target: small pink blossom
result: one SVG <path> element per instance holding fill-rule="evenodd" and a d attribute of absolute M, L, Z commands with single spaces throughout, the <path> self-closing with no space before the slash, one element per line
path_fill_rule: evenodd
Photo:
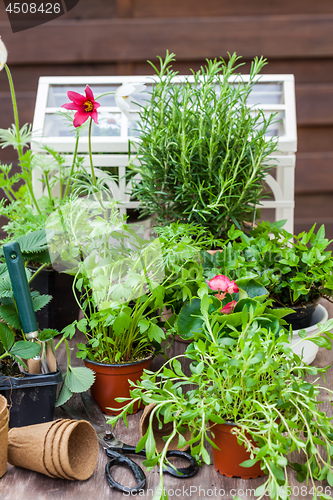
<path fill-rule="evenodd" d="M 218 290 L 219 292 L 236 293 L 240 290 L 239 289 L 234 280 L 231 281 L 227 276 L 221 275 L 216 275 L 215 277 L 208 281 L 207 282 L 209 287 L 213 290 Z"/>
<path fill-rule="evenodd" d="M 90 116 L 97 125 L 98 123 L 98 118 L 97 109 L 101 105 L 96 101 L 95 101 L 93 93 L 88 84 L 85 89 L 85 95 L 82 95 L 76 92 L 68 91 L 67 94 L 68 98 L 73 102 L 62 105 L 62 107 L 69 110 L 73 110 L 77 111 L 75 114 L 73 123 L 74 127 L 80 127 Z"/>
<path fill-rule="evenodd" d="M 237 301 L 233 300 L 225 305 L 220 311 L 221 312 L 225 314 L 230 314 L 233 310 L 235 307 L 237 303 Z"/>

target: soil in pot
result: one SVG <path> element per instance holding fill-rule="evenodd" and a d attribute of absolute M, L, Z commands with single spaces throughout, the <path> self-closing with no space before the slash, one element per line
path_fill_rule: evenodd
<path fill-rule="evenodd" d="M 318 305 L 318 301 L 314 303 L 310 303 L 297 306 L 290 306 L 295 312 L 288 315 L 283 318 L 289 325 L 291 325 L 293 330 L 297 330 L 309 327 L 312 323 L 312 317 Z"/>
<path fill-rule="evenodd" d="M 224 423 L 226 424 L 217 424 L 212 427 L 212 432 L 215 436 L 211 436 L 212 440 L 219 448 L 219 449 L 212 448 L 214 464 L 215 469 L 221 474 L 228 477 L 239 477 L 243 479 L 250 479 L 266 475 L 260 468 L 260 461 L 251 467 L 244 467 L 240 466 L 241 463 L 251 458 L 250 454 L 242 444 L 238 444 L 236 435 L 232 434 L 231 431 L 235 426 L 234 424 Z"/>
<path fill-rule="evenodd" d="M 129 380 L 135 382 L 141 378 L 144 369 L 149 369 L 153 355 L 148 358 L 131 363 L 117 364 L 105 364 L 99 363 L 85 359 L 84 362 L 86 367 L 94 371 L 96 375 L 95 381 L 90 390 L 93 397 L 102 411 L 108 415 L 115 415 L 120 412 L 110 410 L 110 408 L 120 408 L 126 404 L 115 401 L 116 398 L 123 397 L 130 397 L 130 387 Z M 133 409 L 133 413 L 137 412 L 139 408 L 136 404 Z"/>
<path fill-rule="evenodd" d="M 57 387 L 62 381 L 62 376 L 60 370 L 56 372 L 45 374 L 35 375 L 29 374 L 19 377 L 8 377 L 0 374 L 0 393 L 7 399 L 10 412 L 9 427 L 19 427 L 47 422 L 53 420 L 56 399 Z"/>

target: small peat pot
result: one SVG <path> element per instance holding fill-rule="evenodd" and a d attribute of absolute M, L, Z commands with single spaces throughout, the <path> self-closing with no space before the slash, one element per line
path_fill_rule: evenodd
<path fill-rule="evenodd" d="M 44 374 L 25 374 L 21 377 L 11 377 L 0 375 L 0 393 L 7 399 L 9 408 L 9 427 L 19 427 L 47 422 L 53 420 L 57 391 L 57 387 L 62 381 L 62 376 L 59 369 L 55 372 Z"/>
<path fill-rule="evenodd" d="M 243 462 L 250 459 L 250 454 L 246 449 L 244 445 L 237 442 L 237 438 L 235 434 L 231 433 L 232 429 L 237 426 L 233 423 L 226 423 L 224 424 L 213 424 L 211 431 L 213 435 L 211 437 L 212 441 L 217 445 L 219 449 L 212 447 L 214 466 L 217 472 L 228 477 L 238 477 L 244 479 L 250 479 L 260 477 L 266 474 L 261 470 L 259 461 L 250 467 L 244 467 L 240 465 Z"/>
<path fill-rule="evenodd" d="M 307 333 L 307 337 L 312 335 L 320 330 L 317 325 L 319 323 L 325 323 L 328 318 L 328 313 L 326 309 L 322 304 L 318 304 L 312 315 L 310 325 L 307 327 L 300 328 L 296 330 L 293 329 L 293 337 L 291 343 L 291 348 L 297 355 L 301 357 L 303 362 L 307 364 L 311 364 L 314 360 L 318 352 L 319 346 L 310 341 L 305 339 L 301 341 L 301 339 L 299 336 L 299 330 L 304 329 Z"/>
<path fill-rule="evenodd" d="M 18 428 L 14 428 L 9 431 L 8 442 L 8 460 L 10 464 L 38 472 L 50 477 L 71 480 L 86 480 L 91 477 L 96 467 L 98 455 L 98 440 L 95 430 L 89 422 L 82 420 L 59 419 L 54 421 Z"/>
<path fill-rule="evenodd" d="M 115 415 L 120 412 L 109 410 L 110 407 L 119 409 L 125 404 L 115 401 L 116 398 L 122 397 L 129 398 L 130 386 L 129 380 L 135 382 L 140 379 L 143 374 L 144 369 L 148 369 L 154 356 L 152 355 L 147 358 L 130 363 L 116 364 L 104 364 L 84 359 L 85 366 L 95 372 L 95 380 L 90 390 L 92 396 L 100 407 L 101 411 L 109 415 Z M 134 413 L 139 410 L 137 404 L 132 411 Z"/>
<path fill-rule="evenodd" d="M 8 441 L 8 427 L 9 415 L 6 398 L 2 395 L 0 395 L 0 478 L 6 473 L 7 469 L 7 463 Z"/>

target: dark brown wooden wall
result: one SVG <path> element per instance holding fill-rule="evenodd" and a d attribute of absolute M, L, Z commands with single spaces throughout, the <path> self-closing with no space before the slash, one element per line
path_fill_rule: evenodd
<path fill-rule="evenodd" d="M 0 33 L 9 51 L 8 63 L 12 70 L 17 92 L 21 122 L 32 121 L 38 78 L 47 75 L 108 75 L 147 74 L 151 72 L 147 59 L 156 61 L 156 55 L 164 55 L 167 48 L 177 54 L 176 69 L 185 74 L 201 65 L 206 58 L 226 57 L 228 52 L 236 52 L 248 62 L 256 55 L 263 55 L 269 60 L 266 73 L 291 73 L 295 74 L 298 133 L 298 149 L 296 167 L 296 192 L 295 231 L 307 229 L 315 222 L 326 224 L 328 234 L 333 239 L 333 0 L 205 0 L 81 0 L 74 9 L 59 19 L 32 29 L 12 34 L 2 1 L 0 4 Z M 0 72 L 0 127 L 7 127 L 13 122 L 6 75 Z M 2 161 L 10 161 L 13 155 L 11 151 L 0 151 Z M 243 72 L 248 71 L 248 63 Z"/>

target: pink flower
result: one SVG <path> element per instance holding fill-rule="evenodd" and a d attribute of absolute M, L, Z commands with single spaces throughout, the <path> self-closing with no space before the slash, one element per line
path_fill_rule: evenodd
<path fill-rule="evenodd" d="M 97 119 L 98 119 L 97 109 L 101 105 L 95 101 L 93 93 L 88 84 L 85 89 L 85 96 L 73 91 L 68 91 L 67 94 L 68 98 L 73 102 L 71 103 L 67 103 L 61 106 L 69 110 L 73 110 L 77 111 L 75 114 L 73 123 L 74 127 L 80 127 L 90 116 L 97 125 L 98 123 Z"/>
<path fill-rule="evenodd" d="M 229 278 L 223 275 L 218 275 L 213 278 L 207 282 L 209 287 L 213 290 L 218 290 L 219 292 L 236 293 L 240 290 L 233 279 L 232 282 Z"/>
<path fill-rule="evenodd" d="M 221 312 L 225 314 L 230 314 L 233 310 L 235 307 L 237 303 L 237 301 L 233 300 L 225 305 L 220 311 Z"/>

